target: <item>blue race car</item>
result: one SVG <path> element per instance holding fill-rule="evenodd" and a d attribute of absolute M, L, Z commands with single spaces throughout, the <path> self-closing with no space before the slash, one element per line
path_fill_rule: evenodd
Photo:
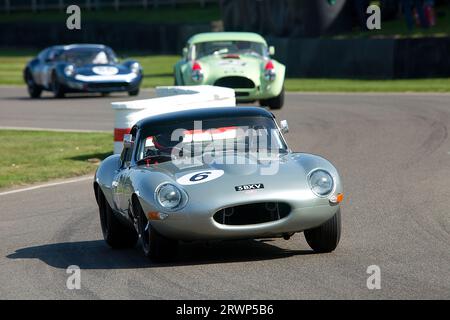
<path fill-rule="evenodd" d="M 30 97 L 35 98 L 39 98 L 43 90 L 52 91 L 55 97 L 60 98 L 64 97 L 65 93 L 74 92 L 95 92 L 105 94 L 113 92 L 128 92 L 130 96 L 138 95 L 140 86 L 142 79 L 142 68 L 138 62 L 133 60 L 127 60 L 120 64 L 116 55 L 112 49 L 104 45 L 92 44 L 72 44 L 74 45 L 54 46 L 45 49 L 39 53 L 37 57 L 28 62 L 24 70 L 24 79 L 26 83 Z"/>

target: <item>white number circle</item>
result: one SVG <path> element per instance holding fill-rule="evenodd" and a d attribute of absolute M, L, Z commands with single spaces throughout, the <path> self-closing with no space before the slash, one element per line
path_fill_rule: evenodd
<path fill-rule="evenodd" d="M 108 76 L 115 75 L 119 72 L 118 68 L 110 66 L 96 66 L 92 68 L 92 70 L 93 72 L 99 75 Z"/>
<path fill-rule="evenodd" d="M 211 181 L 218 178 L 224 174 L 224 170 L 205 170 L 203 171 L 199 171 L 187 174 L 177 179 L 177 182 L 182 185 L 192 185 Z"/>

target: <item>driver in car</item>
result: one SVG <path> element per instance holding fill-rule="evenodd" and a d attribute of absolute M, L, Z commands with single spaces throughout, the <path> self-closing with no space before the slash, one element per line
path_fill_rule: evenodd
<path fill-rule="evenodd" d="M 155 161 L 160 156 L 171 156 L 174 149 L 183 139 L 183 137 L 180 137 L 179 140 L 172 140 L 171 134 L 167 133 L 162 133 L 151 137 L 154 148 L 148 148 L 145 154 L 145 158 L 150 157 Z"/>

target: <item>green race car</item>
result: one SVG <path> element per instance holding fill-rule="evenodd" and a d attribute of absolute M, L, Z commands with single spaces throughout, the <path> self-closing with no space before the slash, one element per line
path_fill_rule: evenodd
<path fill-rule="evenodd" d="M 212 85 L 231 88 L 235 90 L 237 100 L 243 102 L 252 102 L 258 100 L 262 106 L 267 106 L 273 109 L 280 109 L 284 102 L 284 88 L 285 66 L 270 57 L 274 52 L 274 47 L 268 47 L 264 38 L 258 34 L 243 32 L 212 32 L 196 34 L 190 38 L 183 50 L 183 58 L 177 62 L 174 68 L 175 85 Z"/>

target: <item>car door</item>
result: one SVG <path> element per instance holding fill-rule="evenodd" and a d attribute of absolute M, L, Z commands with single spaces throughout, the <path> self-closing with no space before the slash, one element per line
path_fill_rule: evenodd
<path fill-rule="evenodd" d="M 128 216 L 129 202 L 132 192 L 131 187 L 130 175 L 131 167 L 131 163 L 132 147 L 125 147 L 125 145 L 121 155 L 121 165 L 113 182 L 113 186 L 114 201 L 116 205 L 117 210 L 124 215 Z"/>
<path fill-rule="evenodd" d="M 45 62 L 49 53 L 50 49 L 45 49 L 38 54 L 37 58 L 38 62 L 33 65 L 32 72 L 34 80 L 37 84 L 42 86 L 43 84 L 43 80 L 42 73 L 44 69 Z"/>
<path fill-rule="evenodd" d="M 52 49 L 51 51 L 50 49 L 45 59 L 43 63 L 42 62 L 41 77 L 42 85 L 47 88 L 50 88 L 51 84 L 51 78 L 53 69 L 56 62 L 56 58 L 58 53 L 58 50 Z"/>
<path fill-rule="evenodd" d="M 124 173 L 127 169 L 124 164 L 123 159 L 122 162 L 121 167 L 117 170 L 116 175 L 112 183 L 113 198 L 116 209 L 118 211 L 122 213 L 124 209 L 122 203 L 123 205 L 123 177 Z"/>

